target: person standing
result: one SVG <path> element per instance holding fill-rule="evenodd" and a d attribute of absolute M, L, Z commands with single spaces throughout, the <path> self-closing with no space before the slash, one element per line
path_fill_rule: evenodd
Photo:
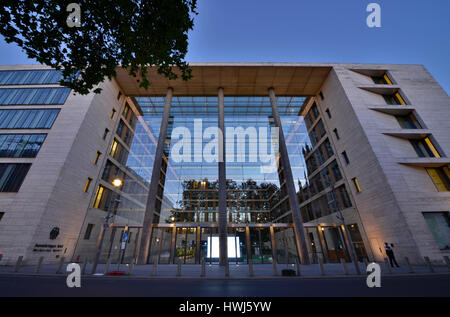
<path fill-rule="evenodd" d="M 385 243 L 385 251 L 387 256 L 388 256 L 390 263 L 391 266 L 394 267 L 394 263 L 397 267 L 400 267 L 397 262 L 395 258 L 394 252 L 393 249 L 394 245 L 391 243 L 390 247 L 389 245 L 386 241 Z"/>

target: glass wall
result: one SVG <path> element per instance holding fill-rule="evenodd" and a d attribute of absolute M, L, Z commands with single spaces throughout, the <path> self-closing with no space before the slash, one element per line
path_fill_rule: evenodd
<path fill-rule="evenodd" d="M 31 158 L 36 156 L 41 146 L 45 139 L 46 134 L 0 134 L 0 157 L 12 157 Z"/>
<path fill-rule="evenodd" d="M 0 88 L 0 105 L 60 105 L 64 104 L 70 92 L 70 88 Z"/>
<path fill-rule="evenodd" d="M 52 126 L 60 110 L 58 109 L 15 109 L 13 110 L 0 110 L 0 129 L 50 129 Z"/>
<path fill-rule="evenodd" d="M 58 70 L 26 70 L 4 71 L 0 71 L 0 85 L 26 85 L 49 84 L 59 84 L 59 82 L 62 78 L 62 72 Z"/>
<path fill-rule="evenodd" d="M 26 163 L 0 163 L 0 192 L 18 192 L 21 186 L 23 181 L 27 174 L 32 164 Z"/>

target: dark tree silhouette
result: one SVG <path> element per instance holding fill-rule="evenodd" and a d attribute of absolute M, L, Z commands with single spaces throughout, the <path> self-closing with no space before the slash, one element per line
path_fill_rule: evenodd
<path fill-rule="evenodd" d="M 3 0 L 0 9 L 0 32 L 8 43 L 14 42 L 24 50 L 29 57 L 54 68 L 62 70 L 63 78 L 61 85 L 68 87 L 81 94 L 86 94 L 106 78 L 111 79 L 116 75 L 116 66 L 125 67 L 132 76 L 139 77 L 139 86 L 147 89 L 150 84 L 145 66 L 158 66 L 158 73 L 164 75 L 170 79 L 176 79 L 180 74 L 184 81 L 192 77 L 190 67 L 184 60 L 188 44 L 188 32 L 194 25 L 193 17 L 196 13 L 197 0 L 64 0 Z M 67 20 L 72 11 L 67 12 L 67 6 L 74 1 L 80 6 L 80 27 L 69 27 Z M 94 92 L 99 93 L 98 87 Z"/>

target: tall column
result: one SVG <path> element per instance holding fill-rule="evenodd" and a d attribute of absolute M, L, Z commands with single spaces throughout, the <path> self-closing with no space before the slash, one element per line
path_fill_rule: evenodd
<path fill-rule="evenodd" d="M 218 90 L 218 115 L 219 137 L 219 154 L 218 170 L 219 178 L 219 218 L 218 222 L 219 228 L 219 263 L 222 267 L 228 262 L 227 254 L 227 203 L 226 182 L 225 159 L 225 141 L 224 108 L 224 90 L 220 87 Z"/>
<path fill-rule="evenodd" d="M 152 224 L 155 208 L 156 200 L 161 172 L 161 168 L 163 157 L 164 146 L 167 134 L 168 122 L 170 112 L 173 93 L 173 88 L 169 87 L 166 94 L 165 103 L 163 114 L 157 145 L 154 161 L 151 180 L 148 194 L 146 207 L 143 224 L 140 247 L 139 246 L 138 264 L 146 264 L 147 262 L 150 243 Z"/>
<path fill-rule="evenodd" d="M 327 263 L 329 262 L 328 251 L 328 249 L 325 240 L 324 234 L 321 226 L 317 226 L 318 237 L 319 237 L 321 249 L 322 249 L 322 253 L 324 258 L 324 262 Z"/>
<path fill-rule="evenodd" d="M 300 213 L 300 211 L 296 193 L 293 179 L 291 167 L 281 123 L 281 120 L 279 115 L 275 93 L 273 88 L 269 88 L 269 93 L 273 116 L 276 125 L 279 131 L 279 146 L 280 156 L 283 167 L 283 172 L 285 177 L 286 187 L 288 194 L 292 214 L 295 233 L 297 247 L 299 251 L 300 259 L 302 264 L 310 264 L 306 242 L 303 224 Z"/>

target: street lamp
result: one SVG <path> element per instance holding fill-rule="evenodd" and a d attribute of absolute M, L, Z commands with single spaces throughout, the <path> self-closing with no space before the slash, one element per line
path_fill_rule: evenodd
<path fill-rule="evenodd" d="M 360 275 L 361 274 L 356 254 L 351 236 L 351 234 L 346 226 L 345 219 L 340 207 L 337 203 L 335 191 L 335 182 L 330 182 L 331 184 L 331 191 L 333 202 L 333 208 L 336 212 L 337 213 L 336 218 L 337 218 L 342 221 L 342 224 L 344 228 L 347 232 L 346 236 L 347 236 L 349 246 L 350 250 L 348 250 L 352 259 L 353 264 L 354 262 L 355 269 L 358 275 Z M 345 240 L 344 243 L 345 245 Z"/>
<path fill-rule="evenodd" d="M 97 266 L 101 253 L 104 238 L 106 230 L 109 226 L 109 219 L 112 217 L 111 214 L 113 207 L 112 207 L 115 202 L 118 201 L 115 196 L 116 196 L 116 192 L 112 190 L 112 194 L 111 199 L 108 206 L 107 212 L 107 216 L 105 217 L 105 221 L 101 230 L 97 244 L 97 250 L 91 274 L 95 274 Z M 116 190 L 122 186 L 122 180 L 119 178 L 117 178 L 112 181 L 112 184 Z"/>

